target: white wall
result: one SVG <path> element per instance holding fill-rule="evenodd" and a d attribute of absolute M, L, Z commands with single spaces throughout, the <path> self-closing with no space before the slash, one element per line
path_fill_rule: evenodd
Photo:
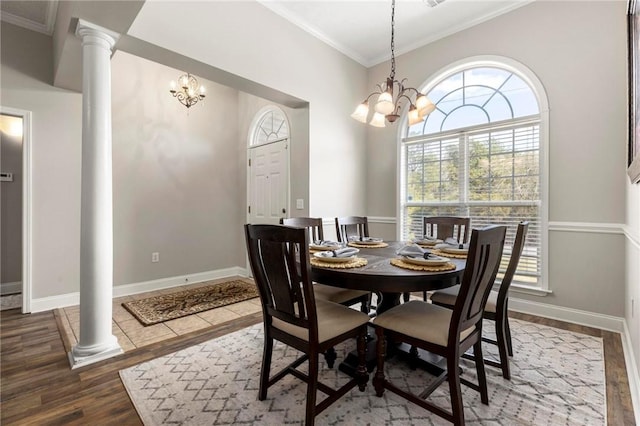
<path fill-rule="evenodd" d="M 549 286 L 553 293 L 544 297 L 517 294 L 516 297 L 554 305 L 619 317 L 624 315 L 625 250 L 623 233 L 625 193 L 626 113 L 626 2 L 585 2 L 535 2 L 506 14 L 403 55 L 397 59 L 397 75 L 408 78 L 412 86 L 420 86 L 449 64 L 478 55 L 496 55 L 514 59 L 528 67 L 542 81 L 550 106 L 549 177 L 549 219 L 551 223 L 571 222 L 571 231 L 551 230 L 549 237 Z M 397 203 L 397 144 L 399 128 L 368 129 L 368 162 L 377 166 L 367 169 L 369 216 L 394 217 Z M 369 85 L 381 81 L 389 71 L 389 64 L 382 64 L 370 70 Z M 612 225 L 614 234 L 600 232 L 598 224 Z"/>
<path fill-rule="evenodd" d="M 179 53 L 309 102 L 309 209 L 311 215 L 330 217 L 351 214 L 364 214 L 366 209 L 366 183 L 363 159 L 365 155 L 364 128 L 348 116 L 366 91 L 366 72 L 364 68 L 256 2 L 146 2 L 130 29 L 129 34 L 140 39 Z M 190 16 L 189 25 L 175 25 L 174 16 Z"/>
<path fill-rule="evenodd" d="M 632 352 L 633 363 L 627 362 L 628 369 L 635 375 L 636 407 L 640 407 L 640 375 L 638 370 L 640 366 L 640 247 L 640 184 L 631 185 L 627 182 L 627 190 L 626 229 L 627 233 L 626 246 L 626 276 L 624 314 L 629 334 L 629 348 Z"/>

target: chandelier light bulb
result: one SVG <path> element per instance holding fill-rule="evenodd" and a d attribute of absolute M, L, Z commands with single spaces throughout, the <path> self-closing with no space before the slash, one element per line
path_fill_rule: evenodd
<path fill-rule="evenodd" d="M 419 115 L 419 111 L 416 106 L 411 106 L 408 115 L 408 121 L 410 126 L 421 122 L 425 119 Z"/>
<path fill-rule="evenodd" d="M 392 94 L 388 91 L 384 91 L 379 97 L 375 107 L 376 112 L 385 115 L 391 114 L 395 110 L 395 106 L 393 100 Z"/>
<path fill-rule="evenodd" d="M 176 88 L 176 81 L 174 80 L 173 79 L 170 83 L 170 92 L 175 92 Z"/>
<path fill-rule="evenodd" d="M 372 126 L 377 127 L 385 127 L 385 117 L 382 113 L 375 112 L 370 122 L 368 123 Z"/>
<path fill-rule="evenodd" d="M 365 101 L 357 106 L 355 110 L 352 114 L 353 115 L 350 116 L 358 121 L 366 124 L 369 111 L 368 101 Z"/>
<path fill-rule="evenodd" d="M 424 104 L 424 106 L 420 107 L 416 105 L 418 108 L 418 112 L 421 117 L 424 117 L 432 112 L 436 109 L 436 107 L 427 97 L 423 95 L 422 97 L 427 101 Z"/>

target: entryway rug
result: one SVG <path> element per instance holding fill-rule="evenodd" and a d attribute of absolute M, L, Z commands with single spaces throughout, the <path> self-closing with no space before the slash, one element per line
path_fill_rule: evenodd
<path fill-rule="evenodd" d="M 191 289 L 123 303 L 121 305 L 125 308 L 145 326 L 170 320 L 254 298 L 259 296 L 256 285 L 239 279 L 220 283 L 198 287 Z"/>
<path fill-rule="evenodd" d="M 270 388 L 265 402 L 257 399 L 263 340 L 262 323 L 236 332 L 121 371 L 121 378 L 134 405 L 145 425 L 229 425 L 233 424 L 268 425 L 304 424 L 306 384 L 289 375 Z M 511 381 L 503 379 L 498 368 L 486 367 L 490 405 L 481 405 L 479 393 L 462 385 L 466 424 L 490 425 L 606 425 L 604 364 L 602 339 L 518 320 L 511 320 L 514 351 Z M 370 380 L 365 391 L 352 390 L 318 416 L 317 425 L 451 425 L 444 420 L 388 391 L 380 398 L 376 397 Z M 385 373 L 393 382 L 413 391 L 422 390 L 433 377 L 425 372 L 411 370 L 399 360 L 391 359 L 385 364 Z M 285 366 L 301 353 L 277 342 L 274 346 L 272 373 Z M 320 378 L 332 387 L 347 381 L 345 375 L 321 362 Z M 436 403 L 449 408 L 448 386 L 444 383 L 429 399 Z M 470 361 L 463 360 L 463 376 L 475 382 L 475 368 Z M 347 350 L 353 349 L 353 341 L 337 347 L 339 363 Z M 486 351 L 495 356 L 493 345 L 485 345 Z M 486 330 L 491 332 L 492 324 L 487 324 Z M 325 395 L 318 392 L 318 401 Z"/>

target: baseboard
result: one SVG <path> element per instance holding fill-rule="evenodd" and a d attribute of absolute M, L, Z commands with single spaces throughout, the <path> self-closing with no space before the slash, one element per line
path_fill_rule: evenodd
<path fill-rule="evenodd" d="M 217 270 L 204 272 L 171 277 L 137 283 L 115 286 L 113 290 L 113 297 L 119 297 L 175 287 L 182 285 L 195 283 L 235 276 L 248 276 L 248 272 L 246 268 L 238 267 L 234 267 Z M 65 294 L 31 300 L 31 313 L 39 312 L 72 306 L 79 305 L 80 297 L 79 292 Z"/>
<path fill-rule="evenodd" d="M 637 366 L 629 329 L 625 320 L 624 325 L 624 330 L 622 338 L 622 344 L 630 391 L 632 401 L 636 424 L 640 425 L 640 374 Z"/>
<path fill-rule="evenodd" d="M 538 316 L 601 329 L 620 333 L 624 332 L 624 318 L 564 307 L 536 302 L 510 297 L 509 300 L 509 309 L 515 311 Z"/>
<path fill-rule="evenodd" d="M 14 294 L 23 292 L 22 291 L 22 283 L 21 281 L 17 281 L 15 282 L 11 282 L 1 283 L 0 286 L 0 295 Z"/>
<path fill-rule="evenodd" d="M 114 286 L 113 297 L 119 297 L 180 286 L 183 285 L 236 276 L 247 276 L 246 268 L 236 267 L 217 270 L 171 277 L 131 284 Z"/>

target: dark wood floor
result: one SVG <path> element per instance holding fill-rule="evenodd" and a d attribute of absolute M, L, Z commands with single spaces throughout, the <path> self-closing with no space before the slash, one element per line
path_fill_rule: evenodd
<path fill-rule="evenodd" d="M 117 374 L 120 370 L 260 322 L 261 313 L 253 314 L 228 323 L 133 350 L 117 357 L 75 370 L 70 370 L 64 343 L 61 338 L 53 311 L 27 315 L 20 314 L 18 310 L 0 312 L 0 365 L 1 369 L 0 420 L 1 425 L 68 425 L 72 424 L 137 425 L 142 424 Z M 619 334 L 542 318 L 519 314 L 513 314 L 516 318 L 600 337 L 604 340 L 608 419 L 608 425 L 635 425 L 621 342 Z"/>

